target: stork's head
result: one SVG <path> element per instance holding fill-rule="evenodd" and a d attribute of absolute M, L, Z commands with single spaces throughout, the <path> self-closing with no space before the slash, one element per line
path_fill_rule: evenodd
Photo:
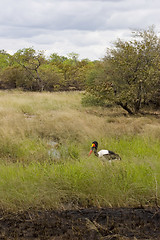
<path fill-rule="evenodd" d="M 97 152 L 98 144 L 97 140 L 96 142 L 95 140 L 93 143 L 92 141 L 91 151 L 90 149 L 89 156 L 90 156 L 93 151 L 96 152 Z"/>

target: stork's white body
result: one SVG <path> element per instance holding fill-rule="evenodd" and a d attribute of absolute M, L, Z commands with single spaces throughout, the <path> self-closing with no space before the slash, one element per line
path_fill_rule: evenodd
<path fill-rule="evenodd" d="M 109 151 L 107 150 L 101 150 L 99 151 L 98 152 L 98 157 L 103 158 L 101 157 L 105 157 L 103 156 L 109 154 Z"/>
<path fill-rule="evenodd" d="M 121 160 L 120 156 L 119 155 L 112 152 L 111 154 L 111 151 L 107 150 L 100 150 L 97 154 L 97 156 L 103 160 L 106 160 L 104 161 L 108 160 L 108 162 L 112 162 L 114 159 L 114 161 L 117 160 Z"/>

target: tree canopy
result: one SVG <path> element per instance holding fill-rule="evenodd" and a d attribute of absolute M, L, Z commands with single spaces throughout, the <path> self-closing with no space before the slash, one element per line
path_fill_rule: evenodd
<path fill-rule="evenodd" d="M 133 33 L 133 41 L 127 41 L 117 40 L 114 44 L 114 49 L 109 49 L 103 60 L 101 68 L 95 69 L 90 73 L 89 80 L 87 84 L 87 89 L 88 95 L 93 97 L 104 104 L 107 102 L 111 102 L 120 106 L 124 109 L 130 114 L 134 114 L 140 111 L 141 107 L 145 104 L 148 104 L 155 101 L 158 105 L 160 98 L 160 40 L 156 34 L 153 27 L 151 27 L 147 30 L 140 30 Z"/>

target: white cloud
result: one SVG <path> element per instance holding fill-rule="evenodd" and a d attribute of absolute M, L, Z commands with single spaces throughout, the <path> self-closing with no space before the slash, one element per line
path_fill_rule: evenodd
<path fill-rule="evenodd" d="M 104 56 L 106 48 L 111 45 L 110 43 L 118 38 L 128 38 L 129 36 L 130 29 L 140 28 L 144 28 L 155 25 L 158 31 L 160 27 L 160 19 L 159 14 L 160 8 L 160 4 L 159 0 L 105 0 L 22 0 L 6 0 L 4 1 L 0 0 L 0 43 L 1 49 L 8 51 L 16 51 L 19 49 L 32 46 L 36 49 L 45 50 L 49 54 L 56 52 L 63 55 L 73 51 L 79 53 L 81 58 L 85 58 L 96 59 Z"/>

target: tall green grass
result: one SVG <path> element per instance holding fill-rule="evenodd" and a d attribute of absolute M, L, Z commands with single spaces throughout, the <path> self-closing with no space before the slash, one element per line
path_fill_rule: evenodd
<path fill-rule="evenodd" d="M 160 184 L 160 174 L 156 175 L 149 165 L 143 163 L 136 164 L 132 162 L 119 162 L 115 164 L 106 163 L 105 167 L 97 159 L 91 158 L 81 160 L 78 162 L 68 162 L 65 164 L 38 164 L 33 163 L 26 166 L 17 163 L 8 165 L 0 164 L 1 171 L 0 178 L 0 204 L 1 208 L 12 210 L 22 210 L 30 208 L 42 208 L 46 209 L 51 208 L 63 208 L 86 207 L 95 206 L 102 207 L 106 206 L 113 207 L 118 207 L 122 206 L 126 207 L 131 206 L 152 206 L 160 200 L 156 198 L 160 189 L 157 190 L 157 183 Z"/>
<path fill-rule="evenodd" d="M 95 206 L 102 207 L 106 206 L 111 207 L 118 207 L 122 206 L 126 207 L 131 206 L 154 206 L 160 203 L 160 166 L 158 160 L 160 155 L 160 151 L 159 147 L 153 144 L 146 144 L 141 138 L 141 144 L 145 146 L 143 153 L 143 157 L 141 157 L 139 150 L 136 146 L 140 143 L 140 139 L 134 138 L 130 142 L 126 140 L 119 140 L 119 143 L 113 140 L 111 145 L 120 150 L 122 146 L 123 151 L 121 151 L 122 161 L 111 163 L 102 163 L 99 159 L 94 156 L 89 157 L 79 157 L 78 159 L 72 155 L 60 162 L 38 162 L 34 161 L 24 165 L 23 163 L 4 163 L 3 160 L 0 164 L 0 204 L 1 208 L 13 210 L 22 210 L 30 208 L 62 208 L 85 207 Z M 149 151 L 144 154 L 145 150 L 150 145 L 152 149 L 155 146 L 155 150 L 151 156 L 150 151 Z M 72 151 L 70 145 L 70 151 L 75 152 L 75 146 L 72 146 Z M 136 145 L 132 148 L 128 149 L 128 146 L 132 145 L 132 143 Z"/>

